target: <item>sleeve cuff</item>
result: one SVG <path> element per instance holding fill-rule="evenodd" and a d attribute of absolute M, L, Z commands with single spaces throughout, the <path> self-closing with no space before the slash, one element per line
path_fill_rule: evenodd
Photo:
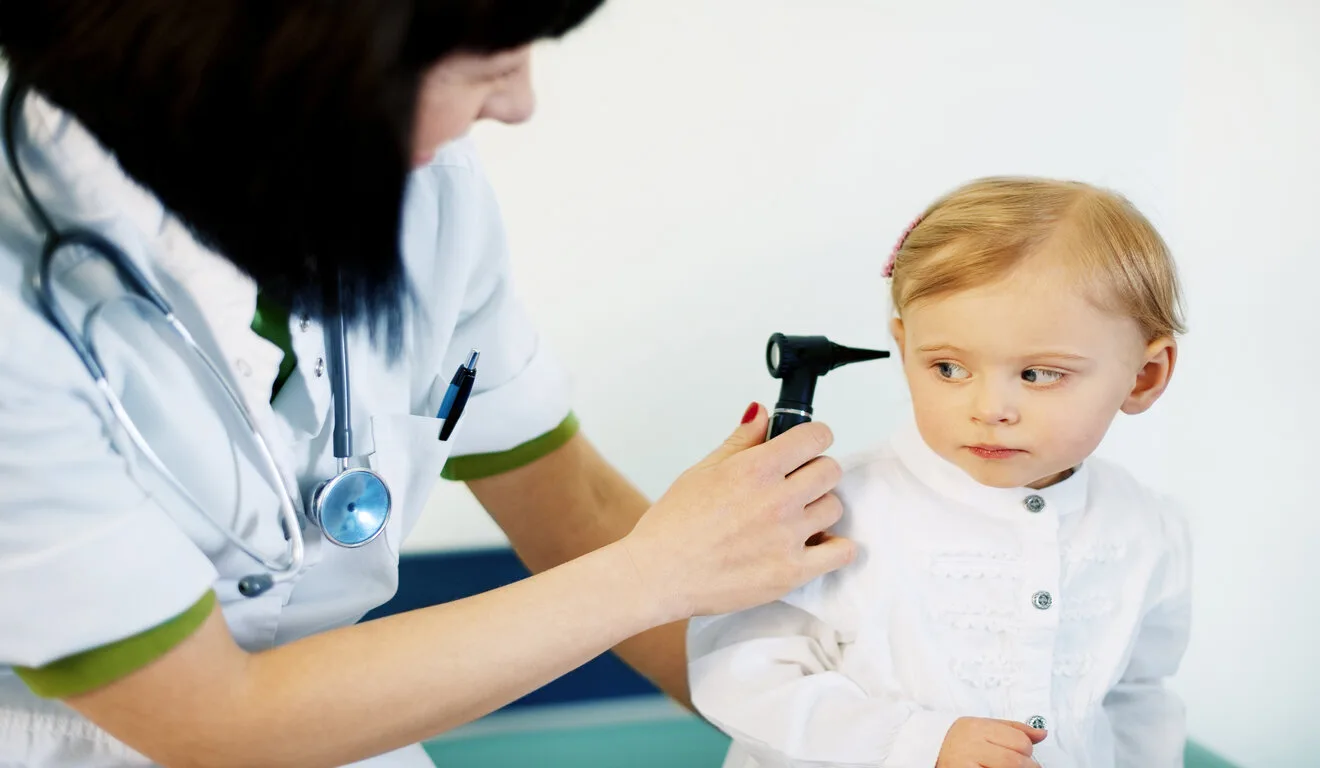
<path fill-rule="evenodd" d="M 215 592 L 208 590 L 204 596 L 181 614 L 151 629 L 129 638 L 54 661 L 42 667 L 15 667 L 14 672 L 36 695 L 45 698 L 64 698 L 88 692 L 120 679 L 162 657 L 196 631 L 211 614 L 216 603 Z"/>
<path fill-rule="evenodd" d="M 183 613 L 213 586 L 217 574 L 213 565 L 181 528 L 150 502 L 102 529 L 70 536 L 63 545 L 36 552 L 13 563 L 0 563 L 0 581 L 31 585 L 29 589 L 0 589 L 0 616 L 4 617 L 5 631 L 0 633 L 0 659 L 14 666 L 41 667 L 60 659 L 137 635 Z"/>
<path fill-rule="evenodd" d="M 958 715 L 952 713 L 917 710 L 900 728 L 895 738 L 887 765 L 893 768 L 931 768 L 935 766 L 947 732 L 954 722 L 958 719 Z"/>
<path fill-rule="evenodd" d="M 576 415 L 571 412 L 560 424 L 550 431 L 507 451 L 451 457 L 440 474 L 444 479 L 454 481 L 470 481 L 498 475 L 527 465 L 553 452 L 567 443 L 579 430 L 579 423 Z"/>
<path fill-rule="evenodd" d="M 516 374 L 490 389 L 482 389 L 482 372 L 477 373 L 477 386 L 453 437 L 454 442 L 453 457 L 508 452 L 537 437 L 555 429 L 571 411 L 572 380 L 559 361 L 544 344 L 540 343 L 525 364 L 520 365 Z M 491 363 L 485 367 L 493 372 L 500 366 Z"/>

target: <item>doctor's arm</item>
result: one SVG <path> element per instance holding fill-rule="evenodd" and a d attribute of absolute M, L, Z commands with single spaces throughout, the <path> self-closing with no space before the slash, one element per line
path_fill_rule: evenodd
<path fill-rule="evenodd" d="M 600 455 L 580 431 L 561 447 L 526 466 L 467 483 L 469 488 L 508 537 L 518 557 L 536 574 L 619 540 L 628 533 L 651 505 L 645 496 Z M 685 621 L 660 626 L 624 641 L 613 649 L 617 655 L 671 697 L 690 709 L 685 648 Z"/>
<path fill-rule="evenodd" d="M 1116 745 L 1116 765 L 1120 768 L 1171 768 L 1183 765 L 1186 736 L 1184 704 L 1178 696 L 1166 687 L 1166 680 L 1176 673 L 1189 641 L 1191 601 L 1190 538 L 1184 521 L 1179 517 L 1170 517 L 1171 545 L 1165 565 L 1164 577 L 1156 587 L 1156 598 L 1142 620 L 1129 662 L 1119 681 L 1102 702 L 1114 733 Z"/>
<path fill-rule="evenodd" d="M 411 744 L 475 719 L 531 691 L 643 631 L 688 617 L 761 602 L 849 561 L 853 549 L 844 539 L 808 549 L 800 542 L 838 521 L 838 502 L 823 498 L 838 480 L 838 464 L 814 460 L 829 444 L 829 432 L 822 424 L 759 446 L 767 425 L 763 408 L 759 417 L 738 429 L 723 447 L 681 477 L 622 540 L 508 586 L 472 597 L 338 629 L 253 654 L 236 645 L 218 608 L 200 628 L 158 659 L 108 684 L 64 701 L 120 740 L 164 765 L 338 766 Z"/>
<path fill-rule="evenodd" d="M 595 451 L 580 431 L 561 442 L 565 425 L 577 426 L 574 418 L 561 422 L 572 406 L 571 378 L 547 347 L 513 290 L 509 252 L 498 202 L 477 157 L 466 140 L 445 151 L 461 160 L 459 165 L 435 164 L 418 175 L 411 235 L 421 240 L 417 252 L 436 254 L 436 263 L 471 260 L 458 325 L 447 347 L 461 354 L 474 347 L 482 351 L 476 389 L 455 438 L 454 452 L 444 476 L 464 482 L 505 533 L 519 557 L 532 573 L 539 573 L 623 538 L 650 506 L 650 502 Z M 616 646 L 616 653 L 678 702 L 687 703 L 682 621 L 652 630 Z M 448 285 L 437 282 L 433 294 L 442 296 Z"/>

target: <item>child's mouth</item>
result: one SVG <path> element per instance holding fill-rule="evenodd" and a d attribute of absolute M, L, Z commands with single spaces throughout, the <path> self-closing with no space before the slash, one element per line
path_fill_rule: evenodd
<path fill-rule="evenodd" d="M 967 449 L 974 455 L 980 458 L 992 460 L 1001 459 L 1008 459 L 1025 453 L 1027 452 L 1018 449 L 1008 448 L 1002 446 L 980 445 L 975 446 L 968 446 Z"/>

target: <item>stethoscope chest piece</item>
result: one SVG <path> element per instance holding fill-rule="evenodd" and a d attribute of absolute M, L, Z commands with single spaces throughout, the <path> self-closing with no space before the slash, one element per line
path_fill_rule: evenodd
<path fill-rule="evenodd" d="M 346 547 L 360 547 L 375 539 L 384 529 L 388 521 L 391 507 L 391 496 L 388 486 L 375 472 L 361 468 L 352 468 L 341 472 L 318 486 L 312 497 L 311 516 L 326 537 L 336 544 Z"/>

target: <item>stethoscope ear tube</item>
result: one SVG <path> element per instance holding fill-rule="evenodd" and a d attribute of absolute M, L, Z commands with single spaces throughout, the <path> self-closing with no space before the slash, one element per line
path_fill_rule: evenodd
<path fill-rule="evenodd" d="M 233 545 L 268 571 L 239 578 L 236 590 L 245 597 L 259 596 L 281 581 L 292 580 L 302 568 L 305 557 L 305 544 L 295 498 L 280 472 L 269 447 L 245 403 L 212 360 L 173 313 L 171 307 L 126 254 L 102 236 L 89 230 L 58 231 L 34 196 L 17 158 L 17 121 L 19 104 L 27 89 L 15 79 L 11 71 L 0 101 L 0 129 L 6 160 L 35 221 L 45 238 L 33 280 L 36 298 L 44 315 L 68 342 L 83 364 L 107 405 L 114 421 L 144 458 L 177 495 Z M 110 384 L 90 337 L 78 331 L 63 313 L 55 296 L 53 267 L 57 253 L 65 247 L 81 247 L 106 259 L 133 294 L 128 300 L 140 302 L 160 312 L 171 329 L 215 379 L 254 437 L 266 473 L 278 489 L 281 524 L 289 544 L 284 559 L 269 558 L 242 540 L 235 531 L 219 524 L 168 468 L 140 432 Z M 90 324 L 104 307 L 104 301 L 91 309 L 86 322 Z"/>
<path fill-rule="evenodd" d="M 45 236 L 38 267 L 32 278 L 38 302 L 44 314 L 73 348 L 107 402 L 112 416 L 140 453 L 182 499 L 236 547 L 268 571 L 241 577 L 236 588 L 244 597 L 257 597 L 281 582 L 292 580 L 304 565 L 305 545 L 297 502 L 249 408 L 216 363 L 202 349 L 138 266 L 114 244 L 96 232 L 80 229 L 60 232 L 36 199 L 18 161 L 17 136 L 19 108 L 27 89 L 10 74 L 0 104 L 5 156 L 34 220 Z M 155 309 L 220 386 L 258 445 L 262 468 L 278 489 L 280 522 L 288 543 L 287 555 L 280 560 L 267 557 L 242 540 L 235 531 L 217 523 L 154 452 L 110 386 L 102 364 L 87 332 L 79 332 L 62 312 L 53 288 L 55 255 L 65 247 L 81 247 L 106 259 L 133 294 L 129 299 Z M 348 466 L 353 454 L 352 414 L 347 335 L 342 305 L 342 275 L 337 277 L 333 318 L 327 325 L 327 356 L 330 362 L 333 409 L 333 449 L 338 465 L 336 474 L 316 488 L 304 515 L 322 530 L 327 539 L 342 547 L 360 547 L 375 539 L 384 530 L 392 510 L 392 498 L 388 485 L 374 470 Z M 462 409 L 462 403 L 456 403 L 441 439 L 446 439 Z M 475 373 L 475 352 L 462 394 L 465 400 Z M 104 301 L 89 311 L 88 324 L 104 305 Z"/>

